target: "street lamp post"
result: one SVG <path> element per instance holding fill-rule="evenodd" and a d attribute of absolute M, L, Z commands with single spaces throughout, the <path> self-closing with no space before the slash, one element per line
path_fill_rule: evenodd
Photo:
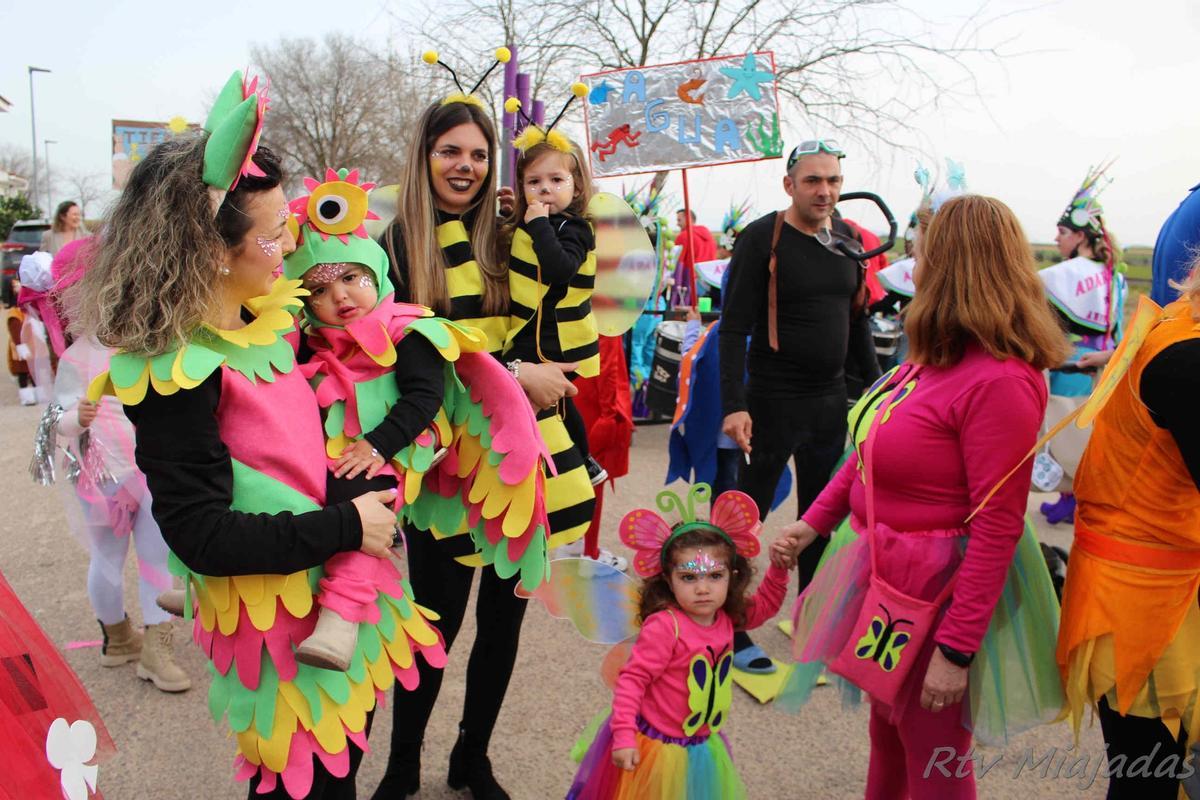
<path fill-rule="evenodd" d="M 51 215 L 53 207 L 51 200 L 52 181 L 48 147 L 52 144 L 56 144 L 57 140 L 44 140 L 44 148 L 46 171 L 46 212 L 47 216 Z"/>
<path fill-rule="evenodd" d="M 36 147 L 36 119 L 34 105 L 34 72 L 40 72 L 49 73 L 51 70 L 38 67 L 28 66 L 30 90 L 31 133 L 32 149 L 32 180 L 30 198 L 33 203 L 37 203 L 38 183 L 38 169 Z"/>

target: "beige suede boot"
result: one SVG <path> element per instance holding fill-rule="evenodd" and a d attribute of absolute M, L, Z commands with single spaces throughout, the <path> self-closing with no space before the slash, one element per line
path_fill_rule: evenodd
<path fill-rule="evenodd" d="M 143 636 L 132 625 L 127 617 L 118 623 L 113 625 L 101 624 L 103 635 L 100 657 L 100 664 L 105 667 L 112 667 L 139 660 L 143 645 Z"/>
<path fill-rule="evenodd" d="M 358 623 L 346 620 L 336 612 L 326 607 L 321 607 L 313 633 L 300 644 L 296 651 L 296 661 L 320 668 L 343 672 L 349 668 L 357 643 Z"/>
<path fill-rule="evenodd" d="M 174 662 L 173 643 L 173 625 L 170 620 L 147 628 L 140 661 L 137 668 L 137 677 L 153 682 L 158 689 L 165 692 L 182 692 L 191 688 L 191 681 L 187 674 Z"/>
<path fill-rule="evenodd" d="M 183 617 L 185 613 L 186 597 L 185 590 L 180 588 L 174 588 L 165 591 L 158 595 L 156 602 L 159 608 L 177 617 Z"/>

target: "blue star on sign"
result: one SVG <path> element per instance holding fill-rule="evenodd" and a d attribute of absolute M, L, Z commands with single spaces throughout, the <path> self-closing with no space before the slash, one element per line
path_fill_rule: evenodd
<path fill-rule="evenodd" d="M 774 73 L 767 71 L 760 71 L 757 67 L 757 62 L 754 53 L 746 54 L 741 68 L 729 67 L 722 67 L 719 71 L 733 80 L 727 94 L 727 99 L 732 99 L 740 93 L 744 92 L 756 101 L 761 101 L 761 90 L 759 84 L 774 80 Z"/>

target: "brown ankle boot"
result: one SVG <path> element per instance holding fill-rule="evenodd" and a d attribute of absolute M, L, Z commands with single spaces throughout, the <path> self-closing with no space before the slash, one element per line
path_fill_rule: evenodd
<path fill-rule="evenodd" d="M 296 651 L 296 661 L 319 668 L 343 672 L 349 668 L 357 643 L 358 623 L 346 620 L 330 608 L 322 607 L 313 633 L 300 644 Z"/>
<path fill-rule="evenodd" d="M 113 625 L 107 625 L 101 622 L 103 640 L 100 656 L 100 664 L 105 667 L 112 667 L 138 660 L 143 646 L 143 635 L 134 628 L 127 617 L 120 622 Z"/>
<path fill-rule="evenodd" d="M 191 687 L 191 681 L 187 674 L 174 662 L 173 645 L 173 625 L 171 621 L 166 621 L 147 628 L 140 661 L 137 668 L 137 677 L 153 682 L 158 689 L 165 692 L 183 692 Z"/>

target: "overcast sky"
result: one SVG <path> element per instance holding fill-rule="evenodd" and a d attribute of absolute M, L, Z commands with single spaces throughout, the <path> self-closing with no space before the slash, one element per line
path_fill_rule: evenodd
<path fill-rule="evenodd" d="M 1124 244 L 1152 244 L 1162 221 L 1200 178 L 1200 118 L 1194 92 L 1200 72 L 1200 2 L 1196 0 L 1141 0 L 1135 4 L 1084 0 L 1038 3 L 996 0 L 988 5 L 990 41 L 1005 41 L 1011 56 L 998 65 L 982 63 L 976 68 L 983 95 L 979 102 L 914 119 L 924 152 L 964 163 L 970 189 L 999 197 L 1016 210 L 1032 240 L 1050 241 L 1057 218 L 1089 166 L 1116 155 L 1112 184 L 1102 197 L 1110 226 Z M 202 6 L 132 2 L 85 3 L 61 0 L 53 4 L 11 2 L 4 12 L 5 44 L 0 50 L 0 92 L 13 106 L 0 117 L 0 143 L 30 149 L 28 64 L 53 70 L 35 77 L 39 161 L 49 138 L 52 170 L 109 175 L 112 118 L 164 120 L 177 116 L 200 122 L 206 103 L 230 71 L 248 63 L 250 44 L 297 36 L 318 36 L 336 29 L 382 42 L 402 39 L 385 0 L 340 0 L 334 19 L 328 2 L 295 0 L 285 3 L 212 2 Z M 783 206 L 780 161 L 690 171 L 691 195 L 701 221 L 716 226 L 730 201 L 750 200 L 757 215 Z M 847 189 L 870 189 L 883 195 L 899 218 L 906 218 L 920 196 L 911 176 L 917 157 L 906 152 L 855 153 L 844 161 Z M 934 21 L 962 13 L 963 3 L 949 0 L 913 0 L 907 4 Z M 784 119 L 786 147 L 813 134 L 800 121 Z M 671 179 L 667 189 L 681 205 L 677 179 Z M 412 42 L 414 52 L 432 43 Z M 669 53 L 661 61 L 676 60 L 681 54 Z M 619 191 L 620 180 L 604 186 Z"/>

